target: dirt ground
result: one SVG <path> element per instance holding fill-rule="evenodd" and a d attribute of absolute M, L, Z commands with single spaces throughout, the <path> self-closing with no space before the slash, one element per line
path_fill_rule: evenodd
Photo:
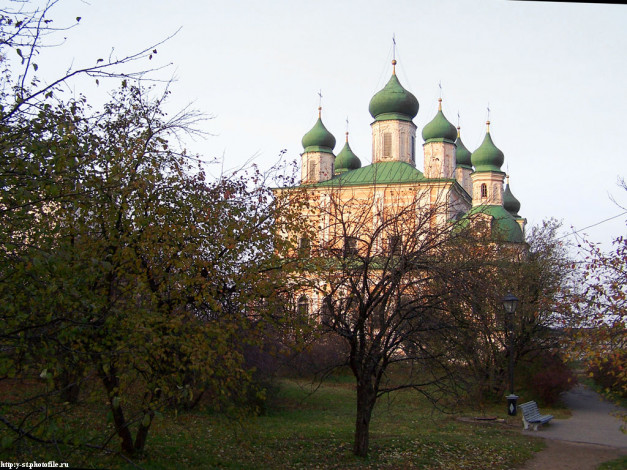
<path fill-rule="evenodd" d="M 627 450 L 591 444 L 584 444 L 546 439 L 546 448 L 542 451 L 536 454 L 534 458 L 526 462 L 527 463 L 518 470 L 595 470 L 599 464 L 611 460 L 618 458 L 623 455 L 627 455 Z"/>

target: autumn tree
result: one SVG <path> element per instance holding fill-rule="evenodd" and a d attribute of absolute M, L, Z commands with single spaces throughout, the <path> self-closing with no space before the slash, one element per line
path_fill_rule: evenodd
<path fill-rule="evenodd" d="M 97 83 L 104 79 L 146 79 L 150 73 L 159 70 L 162 66 L 148 66 L 149 61 L 158 53 L 157 49 L 167 38 L 138 51 L 125 55 L 110 54 L 96 57 L 88 64 L 76 64 L 69 58 L 65 73 L 52 77 L 39 67 L 39 61 L 42 53 L 48 49 L 60 47 L 64 41 L 62 35 L 79 25 L 81 16 L 59 24 L 52 19 L 56 5 L 62 0 L 9 0 L 5 6 L 0 7 L 0 66 L 2 73 L 0 81 L 2 85 L 0 123 L 13 122 L 25 114 L 35 115 L 41 107 L 50 100 L 62 97 L 62 86 L 79 77 L 90 77 Z"/>
<path fill-rule="evenodd" d="M 627 316 L 627 238 L 620 236 L 614 239 L 611 250 L 605 252 L 598 245 L 588 241 L 582 241 L 582 249 L 585 257 L 581 267 L 582 280 L 574 300 L 575 321 L 569 323 L 572 333 L 570 346 L 576 357 L 583 358 L 594 376 L 607 390 L 620 396 L 627 396 L 627 336 L 626 332 Z"/>
<path fill-rule="evenodd" d="M 123 451 L 129 455 L 143 450 L 155 411 L 171 403 L 189 403 L 204 392 L 219 407 L 219 399 L 244 395 L 251 376 L 244 364 L 243 350 L 248 341 L 255 341 L 254 328 L 267 312 L 257 309 L 249 315 L 246 309 L 261 298 L 270 299 L 281 290 L 282 277 L 270 275 L 281 267 L 276 263 L 274 231 L 281 205 L 272 196 L 262 173 L 254 170 L 208 182 L 200 165 L 173 146 L 167 138 L 191 125 L 184 115 L 167 120 L 162 113 L 162 99 L 151 100 L 139 86 L 123 86 L 101 113 L 86 116 L 81 101 L 49 110 L 28 122 L 41 132 L 19 146 L 7 146 L 2 193 L 4 233 L 2 243 L 0 294 L 3 299 L 1 377 L 8 381 L 39 381 L 27 398 L 4 402 L 10 412 L 1 419 L 20 435 L 49 441 L 62 438 L 58 432 L 84 384 L 98 381 L 104 389 Z M 36 184 L 25 174 L 11 169 L 33 161 L 39 164 L 38 184 L 44 177 L 48 185 Z M 11 422 L 11 405 L 27 406 L 30 418 Z"/>
<path fill-rule="evenodd" d="M 481 402 L 487 398 L 502 397 L 506 392 L 509 354 L 514 354 L 514 364 L 531 361 L 544 353 L 553 353 L 559 349 L 560 339 L 558 332 L 562 319 L 569 315 L 565 308 L 571 297 L 575 275 L 567 244 L 558 235 L 560 223 L 552 219 L 530 229 L 524 245 L 497 243 L 487 237 L 469 238 L 463 241 L 463 256 L 476 260 L 475 275 L 467 279 L 459 307 L 473 312 L 459 330 L 459 335 L 449 337 L 453 342 L 451 346 L 466 365 L 468 391 L 475 401 Z M 513 292 L 519 300 L 515 315 L 508 322 L 502 304 L 502 299 L 507 292 Z"/>
<path fill-rule="evenodd" d="M 169 92 L 150 91 L 108 66 L 121 65 L 156 52 L 147 50 L 123 60 L 97 64 L 79 71 L 86 75 L 123 77 L 122 85 L 102 109 L 90 109 L 84 97 L 64 101 L 56 98 L 59 84 L 77 75 L 72 71 L 47 85 L 30 75 L 39 69 L 32 64 L 42 47 L 41 38 L 55 31 L 46 15 L 57 2 L 51 0 L 40 10 L 25 11 L 31 3 L 13 2 L 21 8 L 0 10 L 2 65 L 6 67 L 0 99 L 0 224 L 0 324 L 0 387 L 20 392 L 1 394 L 0 421 L 13 433 L 3 445 L 24 445 L 25 439 L 57 446 L 87 444 L 103 448 L 117 441 L 126 455 L 143 452 L 154 416 L 163 407 L 192 404 L 203 394 L 216 407 L 239 401 L 250 387 L 252 371 L 244 364 L 244 347 L 260 338 L 257 329 L 271 316 L 285 285 L 277 252 L 285 241 L 275 238 L 276 224 L 289 223 L 288 207 L 272 196 L 267 179 L 271 176 L 254 168 L 209 179 L 204 172 L 206 162 L 187 154 L 181 144 L 187 132 L 193 132 L 200 116 L 189 112 L 168 116 L 162 111 Z M 92 430 L 77 429 L 73 422 L 83 389 L 96 394 L 101 389 L 109 410 L 102 410 L 102 427 Z M 106 414 L 110 413 L 114 429 L 106 427 Z M 12 52 L 21 59 L 16 62 L 5 58 Z"/>
<path fill-rule="evenodd" d="M 466 277 L 472 274 L 473 265 L 451 255 L 457 243 L 469 233 L 469 219 L 462 222 L 449 221 L 451 208 L 445 201 L 446 197 L 435 188 L 400 191 L 393 203 L 382 205 L 376 196 L 376 189 L 365 195 L 332 185 L 311 193 L 313 211 L 311 221 L 317 228 L 317 238 L 311 241 L 310 257 L 303 273 L 303 300 L 312 299 L 312 309 L 319 318 L 322 330 L 343 339 L 348 351 L 345 361 L 355 377 L 357 394 L 354 451 L 357 456 L 366 456 L 369 446 L 369 429 L 373 409 L 379 396 L 396 390 L 413 388 L 436 399 L 437 390 L 444 390 L 454 384 L 454 375 L 444 337 L 455 332 L 458 323 L 451 308 Z M 392 370 L 400 372 L 393 377 L 389 375 Z"/>

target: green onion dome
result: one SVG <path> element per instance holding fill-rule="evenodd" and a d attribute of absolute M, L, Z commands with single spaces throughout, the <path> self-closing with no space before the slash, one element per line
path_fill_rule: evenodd
<path fill-rule="evenodd" d="M 422 133 L 423 140 L 426 142 L 431 141 L 441 141 L 443 140 L 451 142 L 455 142 L 457 135 L 456 128 L 447 120 L 442 111 L 442 101 L 440 97 L 439 102 L 438 111 L 435 118 L 424 127 Z"/>
<path fill-rule="evenodd" d="M 499 172 L 501 171 L 501 167 L 504 161 L 504 155 L 502 151 L 495 146 L 490 135 L 489 127 L 490 123 L 488 120 L 487 125 L 487 130 L 486 135 L 481 145 L 472 153 L 471 158 L 472 165 L 474 166 L 476 172 L 481 172 L 494 171 Z"/>
<path fill-rule="evenodd" d="M 461 139 L 460 134 L 460 129 L 458 126 L 457 131 L 457 138 L 455 142 L 457 146 L 456 151 L 456 166 L 466 168 L 472 169 L 471 152 L 466 148 Z"/>
<path fill-rule="evenodd" d="M 484 214 L 490 216 L 491 220 L 491 235 L 493 239 L 500 241 L 516 243 L 520 243 L 524 242 L 524 237 L 520 226 L 512 215 L 501 206 L 489 205 L 491 206 L 477 206 L 471 209 L 466 216 L 471 217 L 475 214 Z"/>
<path fill-rule="evenodd" d="M 378 121 L 394 119 L 399 120 L 411 121 L 417 115 L 419 107 L 418 101 L 414 95 L 402 87 L 395 73 L 395 68 L 396 62 L 394 59 L 392 62 L 394 68 L 392 76 L 384 88 L 375 94 L 370 101 L 369 106 L 369 111 L 373 118 Z"/>
<path fill-rule="evenodd" d="M 328 131 L 322 122 L 321 117 L 321 108 L 319 108 L 319 118 L 313 127 L 302 139 L 302 143 L 305 152 L 320 151 L 332 153 L 334 146 L 335 148 L 336 141 L 335 137 Z"/>
<path fill-rule="evenodd" d="M 510 189 L 509 180 L 509 176 L 508 179 L 505 190 L 503 194 L 503 206 L 512 216 L 516 218 L 521 218 L 518 214 L 521 206 L 520 202 L 517 199 L 512 193 Z"/>
<path fill-rule="evenodd" d="M 337 156 L 335 160 L 335 174 L 337 174 L 352 170 L 359 169 L 361 166 L 361 162 L 359 158 L 353 153 L 349 145 L 348 140 L 348 132 L 346 132 L 346 142 L 344 146 L 340 152 Z"/>

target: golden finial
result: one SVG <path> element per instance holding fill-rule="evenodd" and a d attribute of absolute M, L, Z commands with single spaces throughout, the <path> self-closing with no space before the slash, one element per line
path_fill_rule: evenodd
<path fill-rule="evenodd" d="M 506 183 L 509 187 L 509 174 L 507 174 L 506 177 Z"/>
<path fill-rule="evenodd" d="M 395 67 L 397 63 L 398 62 L 394 59 L 392 61 L 393 69 L 393 73 L 395 76 Z"/>
<path fill-rule="evenodd" d="M 490 121 L 488 120 L 486 122 L 487 130 L 488 134 L 490 131 Z"/>
<path fill-rule="evenodd" d="M 457 129 L 457 137 L 459 140 L 460 136 L 460 127 L 458 124 Z"/>
<path fill-rule="evenodd" d="M 345 134 L 346 136 L 346 143 L 348 143 L 348 137 L 349 133 L 347 130 Z"/>
<path fill-rule="evenodd" d="M 319 105 L 318 109 L 319 113 L 319 118 L 321 119 L 322 100 L 323 94 L 322 96 L 321 88 L 318 93 L 319 99 Z"/>
<path fill-rule="evenodd" d="M 442 98 L 440 98 L 442 97 L 438 98 L 439 105 L 438 106 L 438 110 L 441 111 L 442 111 Z"/>

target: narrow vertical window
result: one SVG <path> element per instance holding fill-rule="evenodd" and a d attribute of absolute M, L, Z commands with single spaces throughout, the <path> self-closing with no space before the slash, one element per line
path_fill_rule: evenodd
<path fill-rule="evenodd" d="M 302 295 L 298 300 L 297 308 L 298 310 L 298 315 L 302 318 L 304 318 L 308 316 L 309 310 L 309 302 L 308 298 L 304 295 Z"/>
<path fill-rule="evenodd" d="M 311 248 L 311 243 L 310 239 L 306 237 L 303 237 L 299 239 L 299 256 L 303 258 L 307 258 L 310 256 Z"/>
<path fill-rule="evenodd" d="M 388 246 L 389 254 L 393 256 L 396 256 L 401 254 L 402 239 L 401 236 L 397 235 L 393 235 L 393 236 L 388 237 Z"/>
<path fill-rule="evenodd" d="M 308 179 L 309 181 L 313 181 L 317 180 L 317 174 L 316 176 L 317 170 L 317 165 L 315 161 L 310 161 L 308 165 Z"/>
<path fill-rule="evenodd" d="M 412 136 L 410 145 L 411 145 L 410 149 L 411 161 L 414 165 L 415 163 L 415 138 L 416 137 Z"/>
<path fill-rule="evenodd" d="M 488 195 L 487 186 L 485 183 L 481 185 L 481 198 L 487 198 Z"/>
<path fill-rule="evenodd" d="M 323 324 L 331 324 L 333 319 L 333 300 L 331 295 L 328 295 L 323 298 L 323 300 L 320 312 L 320 319 Z"/>
<path fill-rule="evenodd" d="M 344 252 L 345 256 L 349 256 L 358 254 L 357 253 L 357 240 L 356 238 L 347 236 L 345 239 Z"/>
<path fill-rule="evenodd" d="M 384 133 L 383 136 L 383 153 L 384 157 L 388 157 L 392 155 L 392 138 L 391 133 Z"/>

